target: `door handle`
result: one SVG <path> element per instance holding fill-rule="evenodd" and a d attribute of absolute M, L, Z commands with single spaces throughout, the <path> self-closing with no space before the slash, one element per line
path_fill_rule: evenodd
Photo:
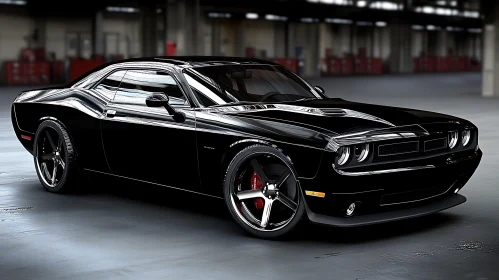
<path fill-rule="evenodd" d="M 115 110 L 106 110 L 105 114 L 107 118 L 108 117 L 109 118 L 113 118 L 115 116 L 116 112 Z"/>

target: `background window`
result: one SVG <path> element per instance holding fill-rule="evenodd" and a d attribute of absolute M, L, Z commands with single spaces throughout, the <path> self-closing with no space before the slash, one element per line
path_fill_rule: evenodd
<path fill-rule="evenodd" d="M 160 93 L 168 95 L 170 99 L 170 104 L 177 105 L 182 105 L 186 104 L 186 100 L 180 88 L 173 77 L 165 72 L 136 70 L 128 70 L 122 80 L 119 89 L 116 93 L 114 100 L 114 103 L 132 104 L 145 106 L 145 99 L 149 96 L 156 93 Z"/>

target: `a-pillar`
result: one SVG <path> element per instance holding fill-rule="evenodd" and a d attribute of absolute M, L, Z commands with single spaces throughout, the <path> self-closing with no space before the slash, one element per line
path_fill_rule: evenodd
<path fill-rule="evenodd" d="M 483 97 L 499 97 L 499 3 L 495 3 L 494 11 L 491 14 L 488 21 L 486 22 L 484 30 L 483 58 L 482 93 Z"/>
<path fill-rule="evenodd" d="M 407 24 L 393 23 L 395 24 L 390 24 L 390 48 L 391 52 L 390 57 L 390 68 L 392 73 L 410 73 L 413 71 L 412 58 L 412 40 L 411 36 L 412 32 L 411 25 Z"/>

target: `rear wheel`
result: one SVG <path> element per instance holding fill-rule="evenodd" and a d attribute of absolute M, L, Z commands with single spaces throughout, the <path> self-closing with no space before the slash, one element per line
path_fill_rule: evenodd
<path fill-rule="evenodd" d="M 78 170 L 76 164 L 76 156 L 72 142 L 67 131 L 58 122 L 51 120 L 46 120 L 40 124 L 35 135 L 34 148 L 34 161 L 37 174 L 44 188 L 50 192 L 59 193 L 74 191 L 79 186 L 78 175 Z"/>
<path fill-rule="evenodd" d="M 303 219 L 305 211 L 298 180 L 291 164 L 287 157 L 280 151 L 271 147 L 258 145 L 254 145 L 244 149 L 236 155 L 229 165 L 224 182 L 224 194 L 226 203 L 232 216 L 241 227 L 252 235 L 262 238 L 271 239 L 284 237 L 294 231 Z"/>

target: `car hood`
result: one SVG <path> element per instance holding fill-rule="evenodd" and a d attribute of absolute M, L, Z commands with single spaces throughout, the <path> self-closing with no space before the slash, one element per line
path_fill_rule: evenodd
<path fill-rule="evenodd" d="M 337 134 L 351 133 L 361 131 L 380 129 L 412 125 L 420 125 L 436 123 L 453 123 L 466 122 L 465 120 L 448 115 L 412 109 L 368 104 L 362 103 L 352 102 L 337 98 L 331 98 L 327 99 L 321 99 L 279 103 L 240 103 L 233 105 L 220 106 L 210 109 L 211 112 L 232 115 L 239 118 L 246 118 L 277 121 L 284 123 L 303 126 L 311 129 L 315 128 Z"/>

